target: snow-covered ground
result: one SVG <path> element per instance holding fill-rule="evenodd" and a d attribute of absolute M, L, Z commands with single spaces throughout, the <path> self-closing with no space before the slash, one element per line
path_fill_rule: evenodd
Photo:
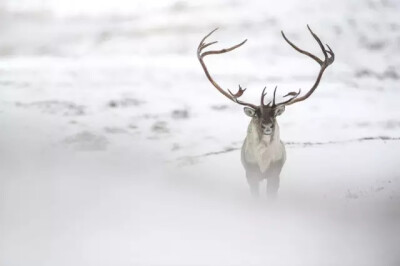
<path fill-rule="evenodd" d="M 208 1 L 140 1 L 2 0 L 0 7 L 0 265 L 223 265 L 400 265 L 400 106 L 400 35 L 399 2 L 392 0 L 346 1 L 301 1 L 287 0 L 276 2 L 232 0 Z M 246 44 L 234 52 L 206 59 L 212 73 L 223 86 L 235 90 L 238 84 L 248 88 L 243 98 L 256 103 L 264 86 L 271 89 L 278 84 L 280 95 L 299 88 L 306 90 L 314 81 L 319 66 L 308 58 L 296 52 L 283 41 L 280 30 L 302 48 L 319 54 L 319 48 L 308 32 L 306 23 L 336 52 L 336 61 L 327 69 L 320 86 L 309 100 L 289 107 L 279 119 L 282 140 L 286 143 L 288 158 L 282 174 L 278 201 L 272 202 L 250 197 L 240 160 L 240 149 L 249 120 L 242 110 L 220 95 L 206 79 L 195 54 L 198 43 L 204 35 L 217 26 L 221 29 L 211 37 L 223 47 L 248 39 Z"/>

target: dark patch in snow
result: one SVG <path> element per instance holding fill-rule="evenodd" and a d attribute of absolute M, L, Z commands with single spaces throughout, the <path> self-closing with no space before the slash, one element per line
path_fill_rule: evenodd
<path fill-rule="evenodd" d="M 364 122 L 366 121 L 362 122 L 358 122 L 357 121 L 356 126 L 362 128 L 369 127 L 371 124 L 368 122 Z"/>
<path fill-rule="evenodd" d="M 177 166 L 179 167 L 190 166 L 194 165 L 198 163 L 198 158 L 187 156 L 188 157 L 183 157 L 178 159 L 178 164 Z"/>
<path fill-rule="evenodd" d="M 72 145 L 75 149 L 80 150 L 92 151 L 105 150 L 108 144 L 108 140 L 104 136 L 96 135 L 90 132 L 86 131 L 84 131 L 68 137 L 62 142 L 69 145 Z"/>
<path fill-rule="evenodd" d="M 187 160 L 191 159 L 196 162 L 198 161 L 194 159 L 197 159 L 203 157 L 211 156 L 214 155 L 218 155 L 226 153 L 237 150 L 240 148 L 228 147 L 224 149 L 224 150 L 212 152 L 208 152 L 201 155 L 195 156 L 187 156 L 179 158 L 178 157 L 178 161 L 185 160 Z M 193 162 L 192 164 L 194 164 Z"/>
<path fill-rule="evenodd" d="M 379 137 L 367 137 L 355 139 L 338 141 L 316 142 L 284 142 L 286 146 L 291 147 L 301 147 L 303 148 L 316 146 L 327 145 L 344 144 L 360 142 L 371 141 L 381 140 L 382 141 L 399 141 L 400 137 L 399 137 L 377 136 Z M 199 155 L 191 156 L 194 158 L 198 158 L 222 154 L 234 151 L 239 150 L 242 148 L 240 147 L 228 147 L 224 149 L 219 151 L 215 151 L 209 152 Z M 241 146 L 241 142 L 233 142 L 239 146 Z"/>
<path fill-rule="evenodd" d="M 221 154 L 227 153 L 235 150 L 238 150 L 239 148 L 230 147 L 226 147 L 224 150 L 215 152 L 209 152 L 204 154 L 203 156 L 207 156 Z"/>
<path fill-rule="evenodd" d="M 400 128 L 400 121 L 395 121 L 391 120 L 389 121 L 388 121 L 384 123 L 384 127 L 387 129 L 396 129 Z"/>
<path fill-rule="evenodd" d="M 169 133 L 169 128 L 168 130 L 167 123 L 164 121 L 159 121 L 154 124 L 153 123 L 152 130 L 153 132 L 163 134 Z"/>
<path fill-rule="evenodd" d="M 144 101 L 133 98 L 127 98 L 123 99 L 115 100 L 111 100 L 108 102 L 108 106 L 111 108 L 120 108 L 135 107 L 139 106 L 145 103 Z"/>
<path fill-rule="evenodd" d="M 381 50 L 385 48 L 387 44 L 384 40 L 371 41 L 364 39 L 366 38 L 361 38 L 361 45 L 367 48 L 368 50 L 377 51 Z"/>
<path fill-rule="evenodd" d="M 184 109 L 180 110 L 173 110 L 171 115 L 173 119 L 188 119 L 189 117 L 189 111 L 187 109 Z"/>
<path fill-rule="evenodd" d="M 173 12 L 177 12 L 177 13 L 186 11 L 189 7 L 187 3 L 183 1 L 178 1 L 174 3 L 173 4 L 170 8 L 170 11 Z"/>
<path fill-rule="evenodd" d="M 400 74 L 392 67 L 388 67 L 386 70 L 380 73 L 369 69 L 364 69 L 358 70 L 355 74 L 356 77 L 359 78 L 370 77 L 375 78 L 379 80 L 390 79 L 396 80 L 400 79 Z"/>
<path fill-rule="evenodd" d="M 106 133 L 115 134 L 124 134 L 128 132 L 125 129 L 117 127 L 105 127 L 104 130 Z"/>
<path fill-rule="evenodd" d="M 358 199 L 359 197 L 360 196 L 354 193 L 349 190 L 345 193 L 347 194 L 344 196 L 348 199 Z"/>
<path fill-rule="evenodd" d="M 130 129 L 138 129 L 138 126 L 134 124 L 129 124 L 128 127 Z"/>
<path fill-rule="evenodd" d="M 347 129 L 352 127 L 361 128 L 377 128 L 377 127 L 386 129 L 391 130 L 395 130 L 399 128 L 400 128 L 400 121 L 393 120 L 389 120 L 387 121 L 377 122 L 373 123 L 366 121 L 362 121 L 350 124 L 343 124 L 342 127 L 343 128 Z"/>
<path fill-rule="evenodd" d="M 223 104 L 221 105 L 215 105 L 211 106 L 211 109 L 216 111 L 220 111 L 228 109 L 228 105 Z"/>
<path fill-rule="evenodd" d="M 173 143 L 171 150 L 172 151 L 176 151 L 181 149 L 181 146 L 177 143 Z"/>
<path fill-rule="evenodd" d="M 343 144 L 357 142 L 371 141 L 375 140 L 390 141 L 396 141 L 400 140 L 400 137 L 376 136 L 378 137 L 366 137 L 355 139 L 338 141 L 318 142 L 284 142 L 289 146 L 301 146 L 305 147 L 310 146 L 329 145 L 334 144 Z"/>
<path fill-rule="evenodd" d="M 81 105 L 78 105 L 72 102 L 64 101 L 52 100 L 50 101 L 40 101 L 29 103 L 22 103 L 18 102 L 17 101 L 16 106 L 26 108 L 36 108 L 45 113 L 57 115 L 70 116 L 75 116 L 84 115 L 85 113 L 85 106 Z"/>
<path fill-rule="evenodd" d="M 147 119 L 155 119 L 159 117 L 159 115 L 157 114 L 145 114 L 141 116 L 142 118 Z"/>

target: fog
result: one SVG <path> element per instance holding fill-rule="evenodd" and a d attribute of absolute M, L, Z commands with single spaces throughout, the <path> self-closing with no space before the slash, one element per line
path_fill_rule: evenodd
<path fill-rule="evenodd" d="M 74 265 L 203 266 L 276 265 L 400 265 L 400 167 L 400 109 L 398 105 L 400 71 L 400 37 L 399 4 L 395 1 L 252 1 L 96 1 L 4 0 L 0 5 L 0 265 Z M 294 51 L 281 37 L 280 29 L 300 47 L 322 56 L 317 44 L 307 30 L 307 24 L 335 51 L 336 60 L 327 70 L 318 89 L 308 100 L 291 106 L 278 118 L 282 141 L 286 143 L 287 160 L 282 172 L 278 198 L 267 200 L 265 183 L 261 183 L 260 198 L 251 196 L 240 159 L 240 148 L 245 137 L 249 120 L 241 108 L 220 95 L 208 81 L 196 57 L 197 47 L 202 37 L 216 27 L 221 28 L 209 39 L 219 41 L 216 47 L 222 49 L 248 38 L 248 43 L 231 53 L 207 58 L 207 64 L 216 80 L 234 91 L 238 84 L 248 89 L 242 98 L 257 104 L 264 85 L 271 91 L 278 84 L 280 97 L 290 91 L 310 88 L 319 69 L 312 60 Z"/>

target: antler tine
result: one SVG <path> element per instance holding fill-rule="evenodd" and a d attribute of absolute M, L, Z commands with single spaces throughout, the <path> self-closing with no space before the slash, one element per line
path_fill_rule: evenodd
<path fill-rule="evenodd" d="M 206 47 L 204 41 L 211 35 L 220 28 L 217 27 L 205 36 L 203 38 L 200 42 L 199 46 L 198 47 L 198 52 L 208 46 L 214 43 L 216 42 L 209 43 Z"/>
<path fill-rule="evenodd" d="M 232 93 L 229 89 L 227 93 L 222 87 L 217 84 L 211 76 L 205 64 L 203 59 L 207 56 L 213 54 L 220 54 L 229 52 L 241 46 L 248 40 L 246 39 L 240 43 L 228 48 L 223 49 L 219 50 L 212 50 L 204 52 L 203 51 L 205 48 L 218 42 L 217 41 L 206 43 L 205 42 L 208 37 L 218 29 L 218 27 L 205 36 L 201 41 L 198 47 L 197 52 L 198 60 L 199 60 L 206 75 L 209 80 L 217 90 L 229 99 L 238 104 L 248 106 L 256 110 L 257 106 L 250 103 L 248 103 L 238 100 L 239 97 L 243 95 L 243 94 L 246 89 L 242 89 L 239 84 L 239 89 L 237 93 Z"/>
<path fill-rule="evenodd" d="M 325 70 L 328 66 L 334 62 L 335 55 L 331 48 L 327 45 L 326 45 L 328 49 L 325 48 L 320 39 L 311 29 L 308 24 L 307 27 L 314 39 L 316 40 L 322 51 L 324 56 L 324 60 L 322 60 L 316 56 L 306 51 L 299 48 L 289 40 L 288 40 L 282 30 L 281 32 L 283 37 L 288 44 L 297 51 L 302 54 L 306 55 L 316 61 L 321 67 L 316 80 L 314 84 L 310 90 L 302 97 L 298 97 L 300 93 L 300 89 L 296 95 L 293 93 L 295 96 L 281 104 L 289 105 L 307 99 L 315 90 L 318 86 Z M 287 96 L 290 94 L 286 95 Z"/>
<path fill-rule="evenodd" d="M 245 39 L 245 40 L 238 44 L 231 47 L 219 50 L 212 51 L 208 51 L 201 54 L 201 55 L 203 58 L 208 55 L 213 54 L 220 54 L 228 52 L 233 50 L 243 45 L 243 44 L 247 42 L 247 39 Z M 213 42 L 206 45 L 204 46 L 206 47 L 212 44 L 216 43 L 217 42 Z"/>
<path fill-rule="evenodd" d="M 333 63 L 335 58 L 335 55 L 331 48 L 327 43 L 326 46 L 328 47 L 328 51 L 325 52 L 329 53 L 330 57 L 328 57 L 329 65 Z"/>
<path fill-rule="evenodd" d="M 261 102 L 260 106 L 264 106 L 265 104 L 264 103 L 264 99 L 267 94 L 267 92 L 265 92 L 265 91 L 267 87 L 265 86 L 262 92 L 261 97 Z"/>
<path fill-rule="evenodd" d="M 238 100 L 239 97 L 243 95 L 243 94 L 246 89 L 246 88 L 244 89 L 243 90 L 239 84 L 239 89 L 236 93 L 232 93 L 228 88 L 228 91 L 231 96 L 236 103 L 237 103 L 241 102 Z"/>
<path fill-rule="evenodd" d="M 292 96 L 291 98 L 285 101 L 278 104 L 279 105 L 284 105 L 288 103 L 296 98 L 300 95 L 301 91 L 301 90 L 300 88 L 298 92 L 290 92 L 284 96 L 282 97 Z"/>
<path fill-rule="evenodd" d="M 274 90 L 273 96 L 272 105 L 270 105 L 271 103 L 271 102 L 267 105 L 269 105 L 272 107 L 276 106 L 276 97 L 277 85 Z"/>
<path fill-rule="evenodd" d="M 308 24 L 307 27 L 310 32 L 315 40 L 316 40 L 320 47 L 324 55 L 325 59 L 329 58 L 328 57 L 326 50 L 324 46 L 318 36 L 313 32 L 309 26 Z"/>
<path fill-rule="evenodd" d="M 215 41 L 210 43 L 204 44 L 204 42 L 201 46 L 201 50 L 205 49 L 207 47 L 212 45 L 216 43 L 218 43 L 218 41 Z"/>
<path fill-rule="evenodd" d="M 282 30 L 281 33 L 286 42 L 291 46 L 297 51 L 308 56 L 313 59 L 320 64 L 322 64 L 322 62 L 319 58 L 312 54 L 306 51 L 299 48 L 288 39 L 287 38 Z"/>
<path fill-rule="evenodd" d="M 199 55 L 202 59 L 203 58 L 208 55 L 213 54 L 219 54 L 228 52 L 233 50 L 241 46 L 248 41 L 246 39 L 240 43 L 231 47 L 219 50 L 209 51 L 202 53 L 201 53 L 205 48 L 218 42 L 219 41 L 215 41 L 210 43 L 205 43 L 205 40 L 216 31 L 220 28 L 216 28 L 213 30 L 202 39 L 198 47 L 198 57 Z"/>
<path fill-rule="evenodd" d="M 244 91 L 248 88 L 242 89 L 241 85 L 239 85 L 239 89 L 238 92 L 234 94 L 235 93 L 232 93 L 228 88 L 228 91 L 231 95 L 232 97 L 237 98 L 243 95 Z"/>

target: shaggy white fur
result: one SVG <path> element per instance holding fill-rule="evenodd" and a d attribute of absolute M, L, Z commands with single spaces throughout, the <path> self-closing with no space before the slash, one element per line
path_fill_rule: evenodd
<path fill-rule="evenodd" d="M 242 149 L 244 149 L 244 160 L 249 163 L 253 163 L 258 165 L 261 171 L 261 172 L 265 172 L 273 162 L 277 161 L 282 160 L 282 158 L 286 159 L 286 155 L 285 148 L 283 144 L 280 140 L 280 133 L 279 126 L 276 122 L 274 130 L 273 135 L 263 135 L 260 130 L 256 120 L 252 119 L 248 127 L 247 135 L 243 145 Z"/>

